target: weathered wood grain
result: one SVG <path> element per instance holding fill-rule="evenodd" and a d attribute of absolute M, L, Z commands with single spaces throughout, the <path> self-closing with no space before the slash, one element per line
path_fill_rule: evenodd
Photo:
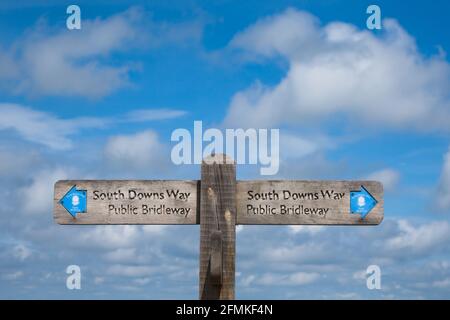
<path fill-rule="evenodd" d="M 198 181 L 142 180 L 63 180 L 55 183 L 54 196 L 54 218 L 58 224 L 174 224 L 199 224 L 198 203 Z M 75 220 L 59 202 L 74 184 L 78 190 L 87 190 L 87 212 L 78 214 Z M 102 200 L 95 196 L 94 190 L 98 193 L 123 193 L 123 197 Z M 147 199 L 129 199 L 138 194 L 149 194 L 151 193 L 163 194 L 158 197 L 147 197 Z M 144 210 L 144 205 L 148 208 L 162 208 L 157 212 Z M 177 197 L 169 196 L 168 191 L 179 191 Z M 137 208 L 134 214 L 129 210 L 119 210 L 125 208 Z M 183 209 L 185 214 L 180 211 L 176 213 L 171 209 Z M 190 195 L 184 198 L 180 198 L 181 193 Z M 112 212 L 110 205 L 115 206 Z"/>
<path fill-rule="evenodd" d="M 298 225 L 378 225 L 383 219 L 384 212 L 383 189 L 381 182 L 371 181 L 313 181 L 277 180 L 270 181 L 263 180 L 259 181 L 238 181 L 237 186 L 236 198 L 237 204 L 237 224 Z M 350 191 L 360 191 L 362 185 L 379 202 L 363 220 L 359 214 L 350 214 Z M 309 212 L 305 215 L 305 208 L 321 208 L 328 209 L 327 213 L 320 215 Z M 340 200 L 321 196 L 323 191 L 334 191 L 333 195 L 338 197 L 342 194 Z M 298 208 L 297 212 L 282 215 L 281 205 L 287 208 Z M 264 210 L 251 210 L 255 208 L 269 208 L 275 208 L 275 214 L 260 213 Z M 292 193 L 307 193 L 306 199 L 293 199 Z M 268 199 L 250 200 L 250 191 L 253 195 L 258 194 L 262 196 L 266 195 Z M 285 199 L 283 193 L 286 189 L 291 193 L 290 199 Z M 290 195 L 286 191 L 285 196 Z M 277 198 L 274 193 L 279 194 Z"/>
<path fill-rule="evenodd" d="M 235 235 L 236 213 L 236 167 L 233 160 L 221 154 L 206 158 L 202 163 L 201 172 L 200 220 L 200 249 L 199 292 L 200 299 L 234 299 L 235 285 Z M 217 271 L 221 262 L 222 277 L 217 276 Z M 221 248 L 222 252 L 216 252 Z M 219 239 L 219 233 L 221 237 L 221 242 Z"/>

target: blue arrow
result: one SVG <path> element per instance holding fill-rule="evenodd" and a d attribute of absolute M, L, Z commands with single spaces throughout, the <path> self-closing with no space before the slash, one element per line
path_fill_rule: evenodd
<path fill-rule="evenodd" d="M 77 213 L 85 213 L 87 205 L 87 190 L 77 190 L 75 184 L 64 196 L 59 202 L 68 212 L 73 218 L 76 218 Z"/>
<path fill-rule="evenodd" d="M 352 214 L 361 214 L 361 218 L 364 219 L 375 206 L 378 202 L 362 185 L 360 191 L 350 191 L 350 210 Z"/>

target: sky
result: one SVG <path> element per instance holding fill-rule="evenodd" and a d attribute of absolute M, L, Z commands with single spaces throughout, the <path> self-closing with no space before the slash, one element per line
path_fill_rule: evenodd
<path fill-rule="evenodd" d="M 257 165 L 237 165 L 237 179 L 373 179 L 383 182 L 385 192 L 384 221 L 374 227 L 238 226 L 236 238 L 236 299 L 450 299 L 450 76 L 448 24 L 449 1 L 343 1 L 151 1 L 75 1 L 81 9 L 81 30 L 66 29 L 67 4 L 60 1 L 4 1 L 0 2 L 0 176 L 2 205 L 0 209 L 0 299 L 197 299 L 198 291 L 199 226 L 59 226 L 53 221 L 52 202 L 54 183 L 60 179 L 200 179 L 199 165 L 173 165 L 170 157 L 172 132 L 178 128 L 193 129 L 194 120 L 202 120 L 204 128 L 276 128 L 280 130 L 280 167 L 276 176 L 261 176 Z M 82 290 L 66 289 L 66 267 L 78 264 L 82 273 Z M 382 30 L 367 30 L 367 7 L 375 3 L 381 8 Z M 369 290 L 366 285 L 366 268 L 377 264 L 381 271 L 381 290 Z"/>

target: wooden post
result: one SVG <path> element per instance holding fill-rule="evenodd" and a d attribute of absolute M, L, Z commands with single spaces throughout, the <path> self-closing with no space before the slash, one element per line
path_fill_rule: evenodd
<path fill-rule="evenodd" d="M 200 257 L 199 280 L 199 299 L 235 299 L 235 236 L 236 214 L 236 165 L 232 159 L 222 154 L 215 154 L 204 159 L 201 168 L 200 213 Z"/>

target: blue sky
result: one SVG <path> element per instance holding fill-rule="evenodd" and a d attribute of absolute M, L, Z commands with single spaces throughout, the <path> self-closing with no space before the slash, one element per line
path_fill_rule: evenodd
<path fill-rule="evenodd" d="M 446 53 L 450 50 L 447 21 L 450 8 L 448 1 L 377 1 L 383 17 L 383 30 L 366 30 L 366 8 L 372 1 L 177 1 L 171 2 L 81 1 L 82 30 L 66 30 L 66 5 L 56 1 L 3 1 L 0 5 L 0 174 L 2 205 L 0 212 L 0 298 L 152 298 L 197 298 L 199 226 L 57 226 L 52 219 L 53 184 L 57 179 L 82 178 L 199 179 L 199 166 L 175 166 L 170 162 L 171 132 L 178 128 L 193 129 L 193 120 L 202 120 L 205 127 L 232 128 L 280 128 L 281 167 L 274 179 L 380 179 L 385 185 L 385 219 L 380 226 L 365 228 L 335 227 L 279 227 L 247 226 L 238 228 L 236 297 L 269 299 L 338 298 L 427 298 L 450 299 L 450 162 L 449 139 L 450 117 L 450 64 Z M 82 268 L 82 290 L 67 291 L 65 268 L 74 263 Z M 382 290 L 367 290 L 364 272 L 371 263 L 381 266 Z M 261 179 L 258 166 L 238 165 L 238 179 Z"/>

